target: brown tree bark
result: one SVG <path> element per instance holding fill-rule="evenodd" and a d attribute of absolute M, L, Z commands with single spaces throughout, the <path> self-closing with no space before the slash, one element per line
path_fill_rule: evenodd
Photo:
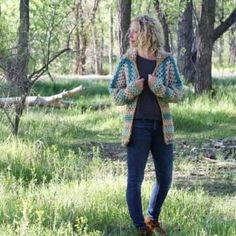
<path fill-rule="evenodd" d="M 100 59 L 99 68 L 100 74 L 103 74 L 103 63 L 104 59 L 103 61 L 104 53 L 104 28 L 102 24 L 101 29 L 101 35 L 100 40 L 101 38 L 100 45 Z"/>
<path fill-rule="evenodd" d="M 164 36 L 164 40 L 165 42 L 164 47 L 165 51 L 169 52 L 171 51 L 170 46 L 169 33 L 170 35 L 169 27 L 167 22 L 167 18 L 165 13 L 162 11 L 159 0 L 155 0 L 154 3 L 157 14 L 163 29 Z"/>
<path fill-rule="evenodd" d="M 86 42 L 84 30 L 84 22 L 82 4 L 82 0 L 78 0 L 76 6 L 75 19 L 77 23 L 78 21 L 78 26 L 76 30 L 76 38 L 75 45 L 77 53 L 76 54 L 75 70 L 75 74 L 83 74 L 84 69 L 85 71 L 84 64 L 85 60 L 83 55 L 86 49 Z"/>
<path fill-rule="evenodd" d="M 113 12 L 112 5 L 109 10 L 110 15 L 109 30 L 110 39 L 109 44 L 109 73 L 112 74 L 113 70 L 113 40 L 114 42 L 113 37 Z"/>
<path fill-rule="evenodd" d="M 219 38 L 218 42 L 216 42 L 213 49 L 215 52 L 218 58 L 218 61 L 219 65 L 223 65 L 223 57 L 224 49 L 225 45 L 223 44 L 225 44 L 224 39 L 222 36 L 221 38 Z"/>
<path fill-rule="evenodd" d="M 222 22 L 219 26 L 214 29 L 215 14 L 215 10 L 216 2 L 215 0 L 207 1 L 209 0 L 203 0 L 202 3 L 201 17 L 198 29 L 197 41 L 196 64 L 196 72 L 195 91 L 198 95 L 206 91 L 210 91 L 212 88 L 211 68 L 212 60 L 212 51 L 214 42 L 225 32 L 226 32 L 233 23 L 236 22 L 236 8 L 234 9 L 226 20 Z"/>
<path fill-rule="evenodd" d="M 211 72 L 212 58 L 213 38 L 214 30 L 215 14 L 216 0 L 203 0 L 202 3 L 201 12 L 201 16 L 198 28 L 197 47 L 196 70 L 195 93 L 200 94 L 206 91 L 210 91 L 212 88 L 212 81 Z"/>
<path fill-rule="evenodd" d="M 95 24 L 93 24 L 93 35 L 94 51 L 94 62 L 95 70 L 95 74 L 99 74 L 101 73 L 100 70 L 99 66 L 100 66 L 99 54 L 98 39 L 98 35 L 97 28 Z"/>
<path fill-rule="evenodd" d="M 16 135 L 18 134 L 19 125 L 21 117 L 23 113 L 25 105 L 25 101 L 31 86 L 27 76 L 28 74 L 29 52 L 29 0 L 21 0 L 20 3 L 20 20 L 18 44 L 17 49 L 17 63 L 15 68 L 15 72 L 14 79 L 12 82 L 14 86 L 12 86 L 16 89 L 15 84 L 19 90 L 20 89 L 21 98 L 19 102 L 15 107 L 15 112 L 16 110 L 14 125 L 13 130 L 13 134 Z"/>
<path fill-rule="evenodd" d="M 192 47 L 194 39 L 193 22 L 193 5 L 192 0 L 191 0 L 186 3 L 186 6 L 182 16 L 181 15 L 180 19 L 178 23 L 177 42 L 177 51 L 178 53 L 177 58 L 178 66 L 182 75 L 183 75 L 187 83 L 192 83 L 194 82 L 195 72 L 194 62 L 192 56 Z"/>
<path fill-rule="evenodd" d="M 90 29 L 91 31 L 91 27 L 95 21 L 96 13 L 100 0 L 94 0 L 93 3 L 93 7 L 90 13 L 84 11 L 83 6 L 83 0 L 77 0 L 75 8 L 75 18 L 77 23 L 78 21 L 78 27 L 76 33 L 76 40 L 75 44 L 77 53 L 76 55 L 75 70 L 75 74 L 79 74 L 81 75 L 85 74 L 86 54 L 86 52 L 88 44 L 88 33 Z M 89 17 L 84 16 L 89 14 Z"/>
<path fill-rule="evenodd" d="M 235 23 L 233 27 L 232 25 L 231 31 L 230 29 L 229 40 L 230 51 L 229 60 L 229 64 L 233 65 L 236 64 L 236 25 Z"/>
<path fill-rule="evenodd" d="M 131 0 L 119 0 L 118 2 L 118 6 L 119 24 L 119 39 L 120 55 L 123 55 L 126 51 L 129 45 L 128 39 L 127 35 L 130 24 L 131 12 Z"/>

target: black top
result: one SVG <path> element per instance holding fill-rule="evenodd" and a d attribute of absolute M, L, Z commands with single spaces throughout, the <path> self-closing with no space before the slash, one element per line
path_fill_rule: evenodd
<path fill-rule="evenodd" d="M 145 79 L 144 82 L 144 88 L 138 98 L 137 105 L 134 117 L 136 119 L 144 119 L 161 120 L 161 113 L 159 105 L 157 101 L 156 96 L 150 89 L 148 85 L 148 75 L 153 73 L 154 70 L 156 66 L 156 60 L 152 60 L 146 59 L 138 55 L 136 61 L 139 73 L 141 78 Z"/>

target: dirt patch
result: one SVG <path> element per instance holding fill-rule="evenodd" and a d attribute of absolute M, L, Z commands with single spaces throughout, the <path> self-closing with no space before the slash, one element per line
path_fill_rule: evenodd
<path fill-rule="evenodd" d="M 178 188 L 193 190 L 200 187 L 211 195 L 236 195 L 236 138 L 232 138 L 228 139 L 207 140 L 203 143 L 194 143 L 189 141 L 177 140 L 175 144 L 175 167 L 173 184 Z M 126 148 L 119 143 L 107 143 L 90 142 L 86 143 L 80 144 L 87 153 L 91 153 L 94 152 L 94 148 L 99 150 L 100 155 L 103 159 L 107 159 L 115 161 L 124 162 L 126 161 Z M 154 168 L 150 157 L 146 171 L 145 178 L 154 178 Z"/>
<path fill-rule="evenodd" d="M 181 156 L 188 159 L 196 160 L 203 157 L 216 160 L 225 160 L 229 161 L 234 162 L 236 163 L 236 137 L 232 137 L 234 138 L 216 139 L 210 139 L 206 140 L 201 143 L 193 142 L 194 141 L 178 140 L 176 142 L 175 149 L 175 153 L 177 158 L 181 158 Z"/>
<path fill-rule="evenodd" d="M 201 158 L 206 158 L 214 160 L 218 160 L 225 161 L 236 164 L 236 137 L 232 138 L 222 139 L 212 139 L 206 140 L 202 143 L 190 141 L 182 140 L 176 140 L 174 147 L 174 153 L 176 159 L 185 159 L 195 161 L 203 159 Z M 126 159 L 126 148 L 119 143 L 109 143 L 89 142 L 80 144 L 82 147 L 86 147 L 86 149 L 90 149 L 95 146 L 99 148 L 104 158 L 109 158 L 113 160 L 120 159 Z"/>

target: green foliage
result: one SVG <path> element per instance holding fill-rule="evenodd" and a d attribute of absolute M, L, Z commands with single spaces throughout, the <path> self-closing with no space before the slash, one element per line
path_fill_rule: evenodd
<path fill-rule="evenodd" d="M 73 17 L 70 17 L 73 11 L 73 0 L 65 0 L 61 1 L 57 0 L 43 1 L 35 0 L 30 2 L 30 53 L 31 53 L 29 69 L 30 72 L 38 69 L 57 52 L 67 47 L 67 42 L 69 33 L 75 24 Z M 19 20 L 19 1 L 12 0 L 14 1 L 1 1 L 0 4 L 1 8 L 0 21 L 0 34 L 1 38 L 0 49 L 1 55 L 4 55 L 10 58 L 16 52 L 11 49 L 17 47 Z M 53 64 L 57 68 L 62 67 L 62 72 L 67 72 L 71 69 L 68 65 L 72 55 L 68 54 L 59 59 Z M 56 70 L 50 69 L 54 72 Z"/>
<path fill-rule="evenodd" d="M 18 22 L 19 14 L 17 3 L 18 1 L 15 0 L 9 1 L 0 0 L 0 11 L 1 9 L 0 18 L 0 39 L 1 37 L 0 46 L 0 55 L 3 56 L 9 56 L 11 53 L 10 48 L 12 48 L 16 45 L 14 45 L 16 38 L 18 28 L 16 27 Z"/>
<path fill-rule="evenodd" d="M 176 23 L 179 17 L 183 11 L 186 3 L 186 1 L 177 1 L 179 0 L 171 1 L 161 0 L 159 1 L 161 10 L 166 17 L 167 22 L 170 27 L 173 26 L 176 28 Z M 156 13 L 155 7 L 156 1 L 152 0 L 146 1 L 139 0 L 136 0 L 132 1 L 132 15 L 145 14 L 152 14 L 154 17 L 157 16 L 157 11 Z"/>
<path fill-rule="evenodd" d="M 30 25 L 31 57 L 32 59 L 30 64 L 32 70 L 36 68 L 37 69 L 44 63 L 59 51 L 67 46 L 67 42 L 69 33 L 75 23 L 73 18 L 69 18 L 68 15 L 72 14 L 73 10 L 73 1 L 69 0 L 65 0 L 61 1 L 57 0 L 51 1 L 43 1 L 45 2 L 35 0 L 31 2 L 30 9 L 31 27 Z M 62 72 L 68 72 L 68 61 L 71 55 L 67 54 L 58 59 L 54 65 L 57 69 L 63 64 L 67 64 L 67 70 Z M 52 68 L 49 69 L 54 72 Z"/>
<path fill-rule="evenodd" d="M 75 23 L 75 1 L 69 0 L 49 0 L 45 1 L 33 0 L 30 3 L 30 50 L 31 54 L 30 61 L 30 72 L 39 69 L 49 57 L 53 56 L 59 50 L 66 47 L 66 43 L 68 35 L 73 26 L 77 23 L 77 32 L 80 33 L 80 22 Z M 86 65 L 87 73 L 94 72 L 94 45 L 93 26 L 97 29 L 98 53 L 100 53 L 100 46 L 103 40 L 104 46 L 103 50 L 104 58 L 103 58 L 105 68 L 108 62 L 109 44 L 109 8 L 113 7 L 114 27 L 114 42 L 113 46 L 114 54 L 118 55 L 119 50 L 118 35 L 117 1 L 109 0 L 101 0 L 99 6 L 98 11 L 93 19 L 94 23 L 89 25 L 89 20 L 92 10 L 94 1 L 82 1 L 83 9 L 83 19 L 85 22 L 86 32 L 88 36 L 88 49 L 86 55 L 88 60 Z M 0 54 L 8 57 L 16 52 L 12 49 L 16 47 L 17 43 L 17 36 L 19 24 L 19 1 L 14 0 L 8 1 L 1 0 L 0 3 L 1 12 L 0 17 L 0 35 L 1 39 L 0 46 Z M 184 8 L 186 1 L 169 1 L 159 0 L 162 11 L 166 14 L 166 19 L 170 28 L 173 45 L 176 41 L 176 23 Z M 51 72 L 59 74 L 64 73 L 73 73 L 74 64 L 76 53 L 71 52 L 63 55 L 54 62 L 49 68 Z M 146 1 L 134 0 L 132 3 L 132 16 L 139 14 L 150 14 L 156 17 L 156 13 L 153 0 Z M 234 8 L 234 2 L 229 0 L 223 1 L 224 0 L 217 1 L 216 18 L 216 26 L 230 14 Z M 201 4 L 200 0 L 194 1 L 195 10 L 199 19 L 200 14 Z M 224 67 L 228 66 L 226 62 L 229 55 L 227 45 L 224 50 L 227 52 L 224 58 L 224 64 L 219 66 Z M 75 49 L 75 43 L 76 37 L 75 32 L 71 36 L 71 48 Z M 104 72 L 107 73 L 107 67 Z"/>
<path fill-rule="evenodd" d="M 226 21 L 225 20 L 231 13 L 234 10 L 235 6 L 235 1 L 227 0 L 219 0 L 215 2 L 217 3 L 216 6 L 216 19 L 217 23 L 221 23 L 222 21 Z"/>

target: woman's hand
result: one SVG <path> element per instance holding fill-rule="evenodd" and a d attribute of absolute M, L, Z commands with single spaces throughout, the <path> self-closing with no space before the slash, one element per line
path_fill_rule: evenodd
<path fill-rule="evenodd" d="M 136 79 L 135 83 L 137 87 L 141 90 L 143 90 L 144 84 L 144 80 L 145 79 L 141 78 L 137 80 Z"/>
<path fill-rule="evenodd" d="M 155 84 L 156 78 L 154 75 L 150 74 L 148 76 L 148 83 L 149 87 L 153 86 Z"/>

